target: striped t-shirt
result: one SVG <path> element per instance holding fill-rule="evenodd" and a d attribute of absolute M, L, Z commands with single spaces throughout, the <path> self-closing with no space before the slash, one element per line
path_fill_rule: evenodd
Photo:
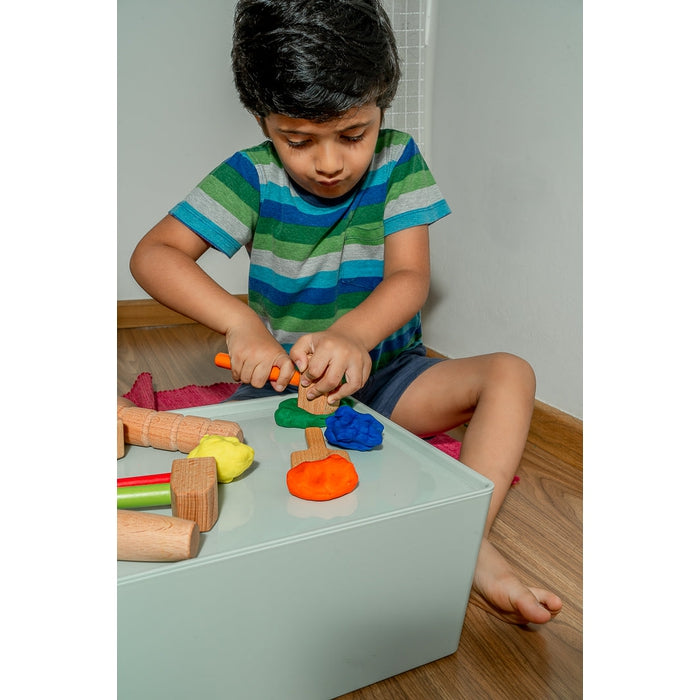
<path fill-rule="evenodd" d="M 384 237 L 406 228 L 432 223 L 451 212 L 412 137 L 396 130 L 381 130 L 369 171 L 353 191 L 338 200 L 322 199 L 299 189 L 285 171 L 271 141 L 237 153 L 217 167 L 170 213 L 218 250 L 231 257 L 243 246 L 250 252 L 249 303 L 287 352 L 303 334 L 325 330 L 338 318 L 362 302 L 383 279 Z M 370 352 L 375 372 L 403 351 L 416 346 L 423 340 L 419 313 Z"/>

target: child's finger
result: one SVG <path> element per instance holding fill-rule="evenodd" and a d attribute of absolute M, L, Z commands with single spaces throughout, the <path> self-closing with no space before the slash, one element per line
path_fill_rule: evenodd
<path fill-rule="evenodd" d="M 329 403 L 336 404 L 343 398 L 351 395 L 364 386 L 369 377 L 371 369 L 371 361 L 368 356 L 365 362 L 355 367 L 348 367 L 344 375 L 340 384 L 327 394 Z"/>
<path fill-rule="evenodd" d="M 334 389 L 342 382 L 343 368 L 337 369 L 331 361 L 330 357 L 318 353 L 309 358 L 308 365 L 306 371 L 301 373 L 300 380 L 303 386 L 309 386 L 314 385 L 312 389 L 314 397 L 321 394 L 325 394 Z"/>
<path fill-rule="evenodd" d="M 298 371 L 287 369 L 282 370 L 278 367 L 274 366 L 272 369 L 269 376 L 269 380 L 283 388 L 289 385 L 299 386 L 300 376 Z"/>
<path fill-rule="evenodd" d="M 225 353 L 218 353 L 215 357 L 214 361 L 216 366 L 227 369 L 231 369 L 231 363 L 230 356 Z M 298 371 L 294 371 L 288 379 L 286 383 L 296 386 L 298 385 L 300 379 Z M 280 368 L 275 366 L 271 371 L 268 378 L 271 381 L 277 381 L 280 376 Z"/>
<path fill-rule="evenodd" d="M 313 355 L 314 349 L 313 338 L 311 334 L 308 334 L 298 339 L 289 352 L 289 357 L 302 375 L 308 370 L 309 358 Z"/>

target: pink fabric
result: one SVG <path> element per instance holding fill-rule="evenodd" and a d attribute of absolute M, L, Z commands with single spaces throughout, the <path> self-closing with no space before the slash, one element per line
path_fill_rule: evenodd
<path fill-rule="evenodd" d="M 153 385 L 151 373 L 144 372 L 139 375 L 128 393 L 123 396 L 132 402 L 137 406 L 154 410 L 165 411 L 219 403 L 230 397 L 239 385 L 235 383 L 228 383 L 222 382 L 207 386 L 189 385 L 178 389 L 155 391 Z M 433 446 L 452 457 L 458 459 L 461 445 L 459 441 L 455 440 L 445 433 L 441 433 L 427 440 Z"/>
<path fill-rule="evenodd" d="M 455 459 L 458 459 L 461 447 L 461 443 L 457 440 L 444 433 L 441 433 L 426 440 L 432 445 Z"/>
<path fill-rule="evenodd" d="M 146 372 L 140 374 L 135 381 L 131 390 L 123 396 L 139 407 L 162 411 L 167 411 L 190 407 L 200 406 L 219 403 L 232 395 L 239 384 L 222 382 L 207 386 L 189 385 L 178 389 L 158 391 L 153 390 L 152 374 Z"/>

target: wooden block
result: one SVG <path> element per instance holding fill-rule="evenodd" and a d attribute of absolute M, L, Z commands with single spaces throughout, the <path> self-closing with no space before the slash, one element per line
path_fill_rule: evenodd
<path fill-rule="evenodd" d="M 125 453 L 124 430 L 123 421 L 119 418 L 117 418 L 117 460 L 123 457 Z"/>
<path fill-rule="evenodd" d="M 152 513 L 117 509 L 117 559 L 128 561 L 178 561 L 195 557 L 199 548 L 199 529 L 197 523 L 190 520 Z"/>
<path fill-rule="evenodd" d="M 316 415 L 320 415 L 332 413 L 337 409 L 337 405 L 329 405 L 326 395 L 322 395 L 312 400 L 307 399 L 307 392 L 310 387 L 304 387 L 299 384 L 298 393 L 298 398 L 297 405 L 301 408 L 309 413 Z"/>
<path fill-rule="evenodd" d="M 218 518 L 218 492 L 216 460 L 212 457 L 179 459 L 173 460 L 170 483 L 171 495 L 171 503 L 173 516 L 193 520 L 197 523 L 201 532 L 205 532 L 211 529 Z"/>

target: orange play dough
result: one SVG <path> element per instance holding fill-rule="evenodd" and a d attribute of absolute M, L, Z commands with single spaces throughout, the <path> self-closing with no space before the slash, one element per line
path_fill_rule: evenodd
<path fill-rule="evenodd" d="M 324 501 L 337 498 L 351 492 L 358 484 L 359 478 L 352 462 L 336 454 L 332 454 L 322 460 L 308 461 L 302 462 L 287 472 L 287 485 L 290 493 L 298 498 L 315 501 Z"/>

